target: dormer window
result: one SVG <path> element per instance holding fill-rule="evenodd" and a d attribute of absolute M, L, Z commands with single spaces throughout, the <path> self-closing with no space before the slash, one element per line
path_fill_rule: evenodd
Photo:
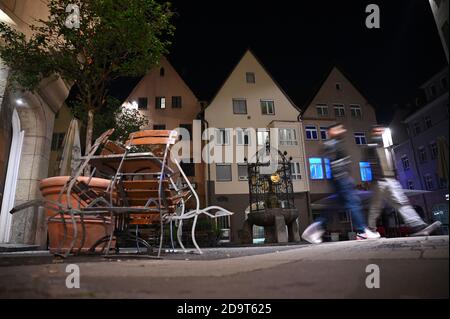
<path fill-rule="evenodd" d="M 336 84 L 335 82 L 335 86 L 336 90 L 341 91 L 342 89 L 341 83 L 337 82 Z"/>
<path fill-rule="evenodd" d="M 160 69 L 160 76 L 163 77 L 165 76 L 165 70 L 162 66 Z"/>

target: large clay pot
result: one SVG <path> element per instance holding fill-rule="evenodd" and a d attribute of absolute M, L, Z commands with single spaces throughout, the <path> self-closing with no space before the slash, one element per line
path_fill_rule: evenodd
<path fill-rule="evenodd" d="M 59 246 L 63 252 L 69 248 L 73 238 L 73 225 L 69 214 L 64 216 L 67 227 L 67 238 L 63 243 L 64 233 L 63 219 L 59 216 L 57 216 L 48 222 L 49 248 L 51 252 L 56 252 Z M 86 216 L 84 219 L 86 230 L 86 236 L 82 251 L 88 251 L 96 241 L 108 234 L 112 231 L 113 225 L 109 217 L 105 217 L 106 221 L 98 217 Z M 43 197 L 48 200 L 59 202 L 64 205 L 67 205 L 68 198 L 66 193 L 59 199 L 59 194 L 62 188 L 68 180 L 70 176 L 58 176 L 45 179 L 40 182 L 40 189 Z M 79 181 L 89 182 L 89 186 L 98 191 L 106 190 L 110 182 L 109 180 L 97 178 L 93 178 L 89 181 L 88 177 L 79 177 Z M 79 217 L 76 217 L 78 234 L 74 248 L 79 250 L 82 240 L 82 226 Z M 72 207 L 78 207 L 79 201 L 75 194 L 71 194 L 70 198 Z M 55 215 L 55 211 L 51 210 L 46 210 L 46 216 L 49 217 Z M 101 245 L 96 251 L 103 249 Z M 81 206 L 86 206 L 82 202 Z"/>

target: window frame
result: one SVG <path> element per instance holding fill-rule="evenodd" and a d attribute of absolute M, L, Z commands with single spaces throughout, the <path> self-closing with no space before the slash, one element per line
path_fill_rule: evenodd
<path fill-rule="evenodd" d="M 167 101 L 165 96 L 159 96 L 155 97 L 155 109 L 161 110 L 165 110 L 167 107 Z"/>
<path fill-rule="evenodd" d="M 261 111 L 262 115 L 275 115 L 275 105 L 274 100 L 265 99 L 261 99 L 260 102 Z M 272 106 L 272 113 L 268 112 L 268 106 L 267 104 L 263 105 L 263 103 L 269 103 L 267 102 L 271 102 Z M 264 111 L 264 106 L 266 106 L 266 114 Z"/>
<path fill-rule="evenodd" d="M 256 82 L 256 76 L 254 72 L 246 72 L 246 83 L 251 84 L 255 84 Z M 253 81 L 248 81 L 251 79 Z"/>
<path fill-rule="evenodd" d="M 216 177 L 215 181 L 218 182 L 231 182 L 232 180 L 232 168 L 231 164 L 217 163 L 216 164 Z M 221 167 L 229 167 L 230 177 L 229 179 L 218 179 L 218 169 L 219 165 Z"/>
<path fill-rule="evenodd" d="M 328 128 L 326 127 L 319 127 L 321 141 L 322 140 L 324 141 L 329 140 L 328 132 Z M 325 138 L 323 138 L 323 135 L 321 134 L 325 133 Z"/>
<path fill-rule="evenodd" d="M 247 115 L 248 113 L 248 111 L 247 100 L 242 98 L 233 98 L 232 100 L 233 114 L 238 115 Z M 236 106 L 235 102 L 244 102 L 245 110 L 245 112 L 236 112 L 236 110 L 235 106 Z M 240 104 L 239 106 L 241 106 Z"/>
<path fill-rule="evenodd" d="M 424 177 L 424 182 L 426 190 L 427 190 L 431 191 L 435 189 L 434 188 L 433 177 L 429 174 L 425 174 Z"/>
<path fill-rule="evenodd" d="M 189 131 L 190 136 L 189 137 L 189 141 L 192 141 L 193 139 L 193 125 L 189 123 L 190 124 L 184 124 L 182 123 L 178 125 L 180 126 L 178 127 L 183 128 Z M 182 140 L 182 136 L 180 133 L 180 140 Z"/>
<path fill-rule="evenodd" d="M 308 158 L 308 161 L 310 173 L 310 179 L 315 181 L 318 180 L 323 180 L 325 176 L 324 173 L 323 162 L 324 162 L 322 158 L 318 157 L 312 157 Z M 315 170 L 314 172 L 319 175 L 314 175 L 313 177 L 313 167 L 315 167 L 320 171 Z M 316 162 L 312 162 L 313 160 L 318 161 Z"/>
<path fill-rule="evenodd" d="M 351 104 L 349 105 L 350 109 L 351 118 L 360 119 L 362 119 L 363 115 L 362 109 L 361 105 L 357 104 Z M 359 112 L 353 112 L 357 110 Z M 358 115 L 357 113 L 358 113 L 360 114 Z"/>
<path fill-rule="evenodd" d="M 231 135 L 230 130 L 225 128 L 217 128 L 215 131 L 215 142 L 216 146 L 226 146 L 230 145 Z M 224 134 L 220 134 L 221 139 L 221 143 L 219 143 L 218 134 L 218 132 L 224 132 Z"/>
<path fill-rule="evenodd" d="M 438 152 L 439 152 L 437 144 L 435 141 L 431 141 L 433 142 L 429 143 L 429 147 L 431 156 L 429 157 L 433 160 L 436 160 L 438 157 Z"/>
<path fill-rule="evenodd" d="M 175 109 L 181 109 L 182 107 L 182 96 L 172 96 L 171 107 Z"/>
<path fill-rule="evenodd" d="M 278 133 L 279 145 L 282 146 L 298 146 L 298 143 L 297 132 L 295 128 L 278 128 Z M 284 135 L 279 132 L 283 130 L 286 131 L 286 137 L 292 137 L 292 135 L 291 134 L 287 134 L 289 130 L 289 132 L 293 132 L 294 138 L 295 139 L 290 139 L 282 140 L 282 136 Z"/>
<path fill-rule="evenodd" d="M 239 146 L 251 146 L 251 135 L 248 128 L 238 128 L 240 129 L 236 129 L 236 145 Z M 245 143 L 245 140 L 247 136 L 247 143 Z M 241 142 L 238 140 L 241 139 Z"/>
<path fill-rule="evenodd" d="M 296 161 L 291 161 L 291 167 L 290 165 L 291 173 L 291 180 L 296 181 L 298 181 L 302 179 L 301 169 L 300 162 Z M 294 168 L 296 169 L 293 169 Z"/>
<path fill-rule="evenodd" d="M 427 157 L 426 148 L 423 146 L 419 146 L 417 149 L 419 162 L 422 163 L 426 163 L 428 161 Z"/>
<path fill-rule="evenodd" d="M 354 136 L 355 144 L 358 145 L 367 145 L 367 140 L 366 133 L 364 132 L 354 132 Z M 357 141 L 362 139 L 362 138 L 364 139 L 364 143 L 358 143 Z"/>
<path fill-rule="evenodd" d="M 237 166 L 238 177 L 238 181 L 248 181 L 248 169 L 247 164 L 243 163 L 238 163 Z M 240 169 L 243 169 L 241 168 L 245 168 L 246 174 L 245 176 L 241 175 Z"/>
<path fill-rule="evenodd" d="M 317 116 L 321 118 L 325 117 L 329 117 L 329 108 L 327 104 L 316 104 L 316 112 Z M 325 113 L 322 112 L 325 110 Z M 321 110 L 320 112 L 318 111 Z"/>
<path fill-rule="evenodd" d="M 401 158 L 403 170 L 405 171 L 410 170 L 411 166 L 410 168 L 410 163 L 409 159 L 407 155 L 403 155 Z M 405 165 L 406 164 L 408 165 Z"/>
<path fill-rule="evenodd" d="M 325 178 L 329 180 L 330 179 L 332 179 L 332 177 L 331 162 L 329 158 L 325 158 L 323 159 L 325 171 Z"/>
<path fill-rule="evenodd" d="M 270 145 L 270 130 L 268 129 L 258 129 L 257 132 L 257 145 L 260 146 L 265 146 L 268 141 Z M 263 143 L 260 143 L 260 133 L 265 133 L 266 137 Z"/>
<path fill-rule="evenodd" d="M 369 182 L 373 181 L 373 174 L 371 166 L 369 162 L 366 162 L 363 161 L 359 162 L 360 177 L 362 182 Z"/>
<path fill-rule="evenodd" d="M 137 106 L 138 106 L 138 110 L 148 110 L 149 103 L 148 102 L 148 97 L 138 97 Z M 141 106 L 141 101 L 142 101 L 145 100 L 145 106 Z"/>
<path fill-rule="evenodd" d="M 334 114 L 336 118 L 345 118 L 346 113 L 345 110 L 345 105 L 343 104 L 335 103 L 333 104 Z M 337 110 L 342 111 L 342 115 L 339 115 L 337 114 L 341 112 L 336 112 L 339 111 Z"/>
<path fill-rule="evenodd" d="M 319 140 L 319 133 L 317 129 L 317 126 L 312 124 L 307 124 L 309 125 L 305 125 L 305 136 L 306 140 L 315 141 Z M 312 133 L 315 132 L 316 138 L 308 138 L 308 132 L 311 132 L 311 137 L 312 135 Z"/>

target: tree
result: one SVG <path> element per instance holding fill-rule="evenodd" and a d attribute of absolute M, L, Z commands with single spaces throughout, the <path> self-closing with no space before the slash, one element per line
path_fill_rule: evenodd
<path fill-rule="evenodd" d="M 128 108 L 121 106 L 121 102 L 114 97 L 108 96 L 106 105 L 96 113 L 98 114 L 94 119 L 93 139 L 99 137 L 102 133 L 111 128 L 115 129 L 114 133 L 111 135 L 110 139 L 124 143 L 126 142 L 131 132 L 132 133 L 138 131 L 149 124 L 148 118 L 140 113 L 138 110 Z M 87 114 L 82 111 L 84 110 L 77 107 L 71 107 L 73 113 L 76 118 L 83 119 Z"/>
<path fill-rule="evenodd" d="M 0 23 L 0 36 L 5 43 L 0 49 L 0 56 L 11 69 L 11 78 L 26 90 L 35 91 L 42 79 L 54 74 L 77 87 L 78 94 L 76 98 L 79 105 L 83 108 L 87 115 L 86 152 L 91 148 L 95 113 L 107 105 L 108 90 L 110 83 L 119 77 L 144 75 L 153 66 L 159 62 L 161 55 L 166 54 L 175 28 L 170 22 L 173 15 L 169 3 L 161 4 L 154 0 L 49 0 L 49 17 L 47 21 L 40 20 L 30 28 L 35 32 L 28 40 L 23 34 L 13 29 L 4 23 Z M 74 10 L 68 13 L 66 9 Z"/>

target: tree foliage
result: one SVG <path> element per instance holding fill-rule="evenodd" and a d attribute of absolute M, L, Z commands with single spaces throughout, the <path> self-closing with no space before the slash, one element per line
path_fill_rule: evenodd
<path fill-rule="evenodd" d="M 93 132 L 94 114 L 107 105 L 109 93 L 108 89 L 111 82 L 119 77 L 126 76 L 141 76 L 159 62 L 161 55 L 166 54 L 174 29 L 171 20 L 173 14 L 168 3 L 160 3 L 154 0 L 49 0 L 49 16 L 47 20 L 39 20 L 32 27 L 33 35 L 29 38 L 4 23 L 0 23 L 0 36 L 5 44 L 0 47 L 0 56 L 11 69 L 11 77 L 24 88 L 32 91 L 37 88 L 41 80 L 51 75 L 56 74 L 69 83 L 76 86 L 78 91 L 77 102 L 89 116 L 87 118 L 87 129 L 86 146 L 90 148 Z M 69 4 L 79 6 L 80 22 L 79 28 L 70 28 L 65 24 L 68 16 L 66 9 Z"/>

